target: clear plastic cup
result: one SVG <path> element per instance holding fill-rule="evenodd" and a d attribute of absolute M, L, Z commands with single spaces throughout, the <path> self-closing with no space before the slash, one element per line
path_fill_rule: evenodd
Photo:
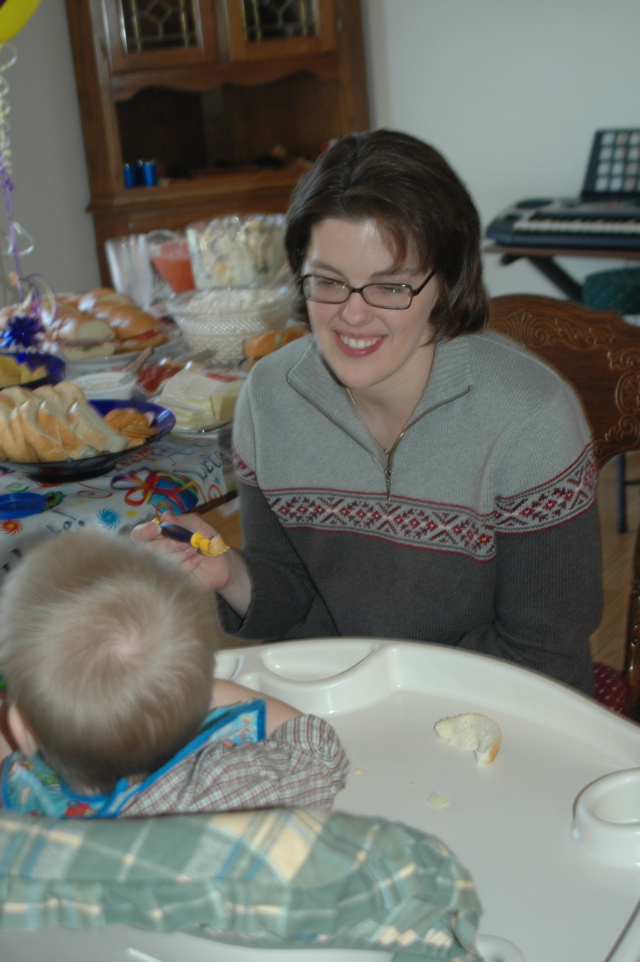
<path fill-rule="evenodd" d="M 146 236 L 151 262 L 157 273 L 172 291 L 176 294 L 187 292 L 196 288 L 187 239 L 182 235 L 167 231 L 155 231 Z"/>

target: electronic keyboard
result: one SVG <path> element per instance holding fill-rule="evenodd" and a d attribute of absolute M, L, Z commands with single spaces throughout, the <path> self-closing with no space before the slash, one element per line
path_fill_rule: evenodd
<path fill-rule="evenodd" d="M 640 250 L 640 198 L 608 201 L 585 201 L 579 198 L 549 199 L 532 198 L 523 200 L 505 209 L 486 228 L 486 235 L 497 243 L 511 246 L 629 250 Z"/>
<path fill-rule="evenodd" d="M 497 243 L 513 246 L 625 250 L 640 251 L 640 129 L 605 129 L 595 133 L 580 198 L 550 199 L 531 198 L 520 201 L 501 212 L 488 226 L 485 234 Z"/>

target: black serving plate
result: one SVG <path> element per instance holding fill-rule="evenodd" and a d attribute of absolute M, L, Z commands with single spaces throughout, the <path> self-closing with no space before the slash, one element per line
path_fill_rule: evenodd
<path fill-rule="evenodd" d="M 19 470 L 31 479 L 47 484 L 54 484 L 80 481 L 108 473 L 120 461 L 154 443 L 171 431 L 175 424 L 175 418 L 172 412 L 154 403 L 140 400 L 92 400 L 88 402 L 103 416 L 113 409 L 124 408 L 133 408 L 142 412 L 152 412 L 154 416 L 152 424 L 155 433 L 140 445 L 119 452 L 102 454 L 88 458 L 58 462 L 43 462 L 21 463 L 4 461 L 6 467 Z"/>

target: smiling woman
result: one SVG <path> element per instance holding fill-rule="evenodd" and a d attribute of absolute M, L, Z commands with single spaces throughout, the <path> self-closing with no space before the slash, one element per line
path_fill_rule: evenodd
<path fill-rule="evenodd" d="M 524 349 L 484 329 L 488 308 L 481 275 L 479 217 L 463 184 L 437 150 L 405 134 L 380 130 L 346 137 L 320 158 L 296 189 L 287 218 L 286 247 L 298 290 L 297 311 L 314 336 L 297 340 L 264 359 L 252 370 L 237 404 L 234 426 L 235 469 L 240 495 L 244 548 L 213 559 L 197 558 L 192 549 L 158 544 L 156 526 L 144 526 L 134 532 L 190 569 L 202 587 L 218 591 L 226 630 L 244 637 L 270 640 L 336 636 L 397 638 L 450 645 L 504 658 L 590 692 L 594 683 L 587 639 L 600 617 L 600 570 L 591 439 L 578 401 L 569 386 Z M 212 529 L 196 517 L 180 520 L 210 537 Z"/>

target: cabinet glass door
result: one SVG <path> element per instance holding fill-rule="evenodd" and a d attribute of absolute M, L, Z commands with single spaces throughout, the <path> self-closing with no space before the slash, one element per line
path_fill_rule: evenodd
<path fill-rule="evenodd" d="M 226 0 L 231 60 L 261 60 L 284 56 L 307 55 L 334 49 L 336 45 L 334 9 L 331 0 Z"/>
<path fill-rule="evenodd" d="M 102 0 L 109 41 L 109 53 L 112 72 L 171 67 L 201 62 L 209 58 L 217 59 L 215 20 L 211 0 Z"/>
<path fill-rule="evenodd" d="M 147 51 L 180 48 L 190 48 L 198 45 L 197 24 L 193 0 L 166 0 L 161 4 L 154 0 L 125 0 L 122 10 L 124 43 L 127 54 L 140 53 Z"/>

